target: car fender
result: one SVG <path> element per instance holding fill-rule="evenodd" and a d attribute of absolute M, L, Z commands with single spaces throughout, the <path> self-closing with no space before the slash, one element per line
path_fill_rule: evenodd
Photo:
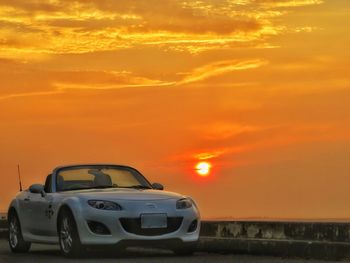
<path fill-rule="evenodd" d="M 8 209 L 8 216 L 12 208 L 13 209 L 15 210 L 20 221 L 20 224 L 23 219 L 22 211 L 20 207 L 20 199 L 24 199 L 24 197 L 27 193 L 27 191 L 22 191 L 24 192 L 19 192 L 16 196 L 10 203 Z"/>
<path fill-rule="evenodd" d="M 14 209 L 16 212 L 19 218 L 21 218 L 21 216 L 19 206 L 19 202 L 17 198 L 15 199 L 13 199 L 10 204 L 8 208 L 8 215 L 10 214 L 12 209 Z"/>
<path fill-rule="evenodd" d="M 9 205 L 7 215 L 9 220 L 11 213 L 15 212 L 17 215 L 21 228 L 21 230 L 25 239 L 26 231 L 24 224 L 28 222 L 23 222 L 27 219 L 23 215 L 22 211 L 20 207 L 20 193 L 13 199 Z"/>
<path fill-rule="evenodd" d="M 69 209 L 73 216 L 78 227 L 78 225 L 82 218 L 82 213 L 81 202 L 80 198 L 79 198 L 75 196 L 71 196 L 64 199 L 62 201 L 59 205 L 58 209 L 57 218 L 57 226 L 58 228 L 59 218 L 59 217 L 62 211 L 62 209 L 67 208 Z"/>

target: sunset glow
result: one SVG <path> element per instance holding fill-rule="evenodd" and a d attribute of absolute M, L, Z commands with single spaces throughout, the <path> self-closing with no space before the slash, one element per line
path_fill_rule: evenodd
<path fill-rule="evenodd" d="M 17 164 L 20 163 L 24 188 L 43 181 L 54 166 L 81 163 L 114 163 L 134 166 L 152 181 L 164 184 L 166 190 L 179 192 L 193 197 L 200 207 L 203 218 L 235 217 L 294 218 L 350 218 L 349 200 L 350 112 L 350 1 L 345 0 L 123 0 L 0 0 L 0 158 L 0 211 L 5 210 L 18 189 Z M 245 200 L 245 202 L 231 202 L 227 200 Z"/>

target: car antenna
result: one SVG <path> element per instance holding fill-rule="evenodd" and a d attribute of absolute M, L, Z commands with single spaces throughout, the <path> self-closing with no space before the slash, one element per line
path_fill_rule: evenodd
<path fill-rule="evenodd" d="M 18 172 L 19 184 L 20 191 L 22 191 L 21 175 L 20 172 L 20 165 L 18 164 L 17 166 L 18 170 L 17 168 Z"/>

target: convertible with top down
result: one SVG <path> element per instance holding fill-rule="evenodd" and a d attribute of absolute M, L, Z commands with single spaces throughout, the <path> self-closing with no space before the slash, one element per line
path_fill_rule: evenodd
<path fill-rule="evenodd" d="M 194 250 L 199 237 L 200 225 L 200 217 L 198 207 L 192 198 L 175 193 L 164 191 L 162 185 L 157 183 L 152 184 L 137 170 L 129 166 L 117 165 L 95 164 L 91 165 L 80 165 L 57 167 L 46 179 L 45 185 L 35 184 L 30 186 L 28 190 L 21 191 L 11 203 L 8 212 L 9 236 L 9 246 L 14 253 L 28 252 L 32 243 L 38 243 L 59 244 L 63 255 L 69 257 L 79 257 L 87 247 L 105 245 L 126 247 L 131 246 L 153 246 L 171 248 L 175 253 L 184 254 L 191 254 Z"/>

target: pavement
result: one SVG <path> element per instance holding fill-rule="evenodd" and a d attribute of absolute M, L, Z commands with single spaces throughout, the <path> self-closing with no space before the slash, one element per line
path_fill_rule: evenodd
<path fill-rule="evenodd" d="M 192 256 L 175 256 L 172 252 L 164 250 L 145 249 L 139 248 L 132 248 L 123 253 L 111 251 L 96 251 L 90 252 L 81 259 L 77 260 L 63 258 L 60 253 L 58 245 L 45 245 L 33 244 L 33 245 L 29 253 L 23 254 L 14 254 L 9 251 L 7 240 L 1 238 L 0 243 L 0 263 L 10 263 L 14 262 L 19 263 L 35 263 L 48 262 L 52 263 L 61 262 L 115 262 L 133 262 L 137 263 L 150 262 L 164 262 L 169 263 L 176 262 L 187 263 L 226 262 L 235 263 L 275 263 L 279 262 L 288 263 L 322 263 L 320 262 L 326 263 L 337 262 L 335 261 L 328 261 L 305 259 L 273 257 L 267 256 L 258 256 L 234 254 L 222 254 L 197 252 Z M 345 260 L 341 262 L 350 262 Z"/>

